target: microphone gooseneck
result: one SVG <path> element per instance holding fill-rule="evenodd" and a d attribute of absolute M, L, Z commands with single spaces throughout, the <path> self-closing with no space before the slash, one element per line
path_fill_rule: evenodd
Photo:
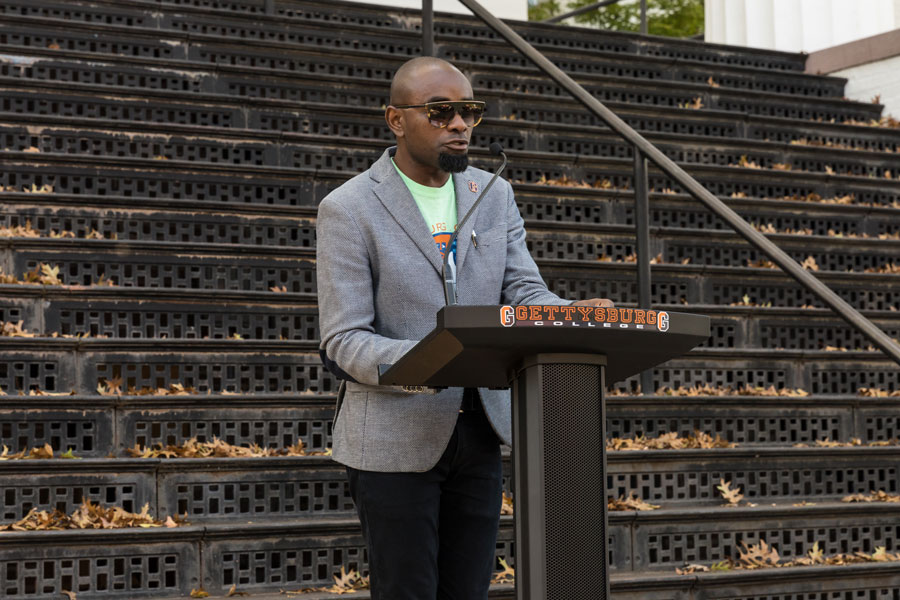
<path fill-rule="evenodd" d="M 506 166 L 508 159 L 500 143 L 494 142 L 488 147 L 492 155 L 501 155 L 503 162 L 494 174 L 479 196 L 458 224 L 445 249 L 442 267 L 442 276 L 444 287 L 445 305 L 457 305 L 457 286 L 455 268 L 451 269 L 449 263 L 450 255 L 456 241 L 458 233 L 462 230 L 463 226 L 475 210 Z"/>

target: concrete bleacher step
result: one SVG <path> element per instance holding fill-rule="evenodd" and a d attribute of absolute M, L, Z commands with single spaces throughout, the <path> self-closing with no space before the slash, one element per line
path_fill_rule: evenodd
<path fill-rule="evenodd" d="M 177 288 L 265 291 L 283 287 L 288 292 L 315 293 L 315 249 L 310 248 L 230 244 L 199 244 L 163 241 L 100 240 L 41 238 L 16 238 L 8 248 L 4 257 L 11 273 L 21 277 L 45 264 L 59 267 L 60 277 L 65 284 L 90 285 L 109 280 L 122 287 Z M 687 264 L 667 263 L 654 265 L 653 297 L 656 304 L 750 304 L 786 307 L 820 306 L 814 297 L 777 269 L 750 267 L 739 256 L 751 254 L 739 246 L 720 244 L 704 250 L 711 261 L 718 254 L 728 258 L 730 251 L 735 257 L 734 267 L 696 262 Z M 564 259 L 553 255 L 543 257 L 537 236 L 531 243 L 550 288 L 565 297 L 580 298 L 590 294 L 616 298 L 621 303 L 636 302 L 633 277 L 636 269 L 635 263 L 600 261 L 598 253 L 589 256 L 572 242 Z M 831 271 L 821 270 L 817 275 L 848 300 L 874 310 L 895 310 L 900 303 L 895 274 Z M 700 260 L 701 246 L 691 252 Z M 884 254 L 887 262 L 893 254 Z"/>
<path fill-rule="evenodd" d="M 563 48 L 580 51 L 595 50 L 692 60 L 717 64 L 734 64 L 762 68 L 770 70 L 802 71 L 804 59 L 801 55 L 743 48 L 737 51 L 733 48 L 681 40 L 667 39 L 664 44 L 656 38 L 617 34 L 612 32 L 568 28 L 562 36 L 558 28 L 534 23 L 518 23 L 517 27 L 526 39 L 543 49 Z M 383 9 L 361 4 L 345 3 L 339 17 L 333 14 L 331 5 L 313 2 L 285 3 L 274 7 L 270 13 L 265 7 L 248 2 L 199 2 L 179 2 L 168 5 L 180 11 L 191 11 L 192 22 L 209 15 L 218 15 L 236 12 L 243 16 L 252 15 L 255 21 L 268 22 L 270 26 L 288 21 L 331 24 L 338 20 L 343 27 L 364 26 L 377 26 L 383 29 L 406 27 L 416 31 L 416 10 Z M 50 6 L 32 10 L 35 15 L 54 17 L 64 14 L 70 19 L 87 22 L 98 22 L 107 24 L 134 23 L 145 25 L 149 23 L 131 13 L 111 18 L 109 8 L 82 7 L 81 11 L 73 11 L 70 4 L 65 6 L 65 13 Z M 496 39 L 496 35 L 470 17 L 439 15 L 436 30 L 439 36 L 479 41 Z M 112 7 L 120 7 L 123 2 L 113 2 Z M 158 3 L 143 3 L 155 9 Z M 21 14 L 28 14 L 27 10 L 18 7 Z M 140 8 L 141 3 L 131 3 Z M 291 35 L 286 31 L 281 35 Z"/>
<path fill-rule="evenodd" d="M 836 597 L 851 597 L 855 594 L 867 593 L 873 597 L 890 597 L 900 592 L 900 573 L 895 563 L 850 564 L 837 569 L 826 567 L 800 567 L 735 571 L 724 573 L 700 573 L 691 575 L 661 574 L 657 572 L 611 573 L 611 591 L 617 599 L 628 600 L 714 599 L 731 600 L 781 600 L 788 591 L 801 597 L 815 597 L 826 594 Z M 489 594 L 490 599 L 512 600 L 515 596 L 513 585 L 507 584 L 492 584 Z M 284 600 L 284 593 L 262 593 L 249 595 L 254 600 Z M 369 591 L 343 592 L 341 597 L 350 600 L 369 600 Z M 323 600 L 335 598 L 334 592 L 304 593 L 304 600 Z M 597 587 L 590 570 L 586 567 L 582 584 L 587 590 Z M 226 595 L 212 595 L 209 600 L 222 600 Z"/>
<path fill-rule="evenodd" d="M 81 84 L 51 87 L 52 82 L 41 82 L 41 87 L 35 90 L 19 89 L 14 85 L 4 90 L 0 106 L 9 119 L 16 114 L 23 120 L 40 114 L 45 123 L 53 123 L 56 118 L 83 118 L 129 121 L 144 127 L 155 122 L 169 125 L 217 127 L 219 131 L 242 128 L 282 132 L 332 134 L 390 139 L 389 132 L 381 124 L 383 114 L 380 105 L 356 106 L 339 103 L 293 102 L 263 98 L 234 98 L 198 93 L 189 97 L 157 89 L 147 90 L 137 95 L 132 88 L 116 88 L 115 98 L 98 96 L 108 88 Z M 787 142 L 802 140 L 875 150 L 895 149 L 900 140 L 900 132 L 887 128 L 746 115 L 709 109 L 697 110 L 672 107 L 658 107 L 610 102 L 608 106 L 632 126 L 643 132 L 653 132 Z M 547 124 L 556 123 L 558 132 L 585 131 L 585 127 L 597 128 L 598 132 L 607 129 L 578 105 L 561 97 L 548 102 L 534 96 L 511 94 L 487 97 L 489 108 L 485 122 L 476 133 L 510 125 L 528 130 L 533 135 L 544 133 Z M 145 94 L 152 94 L 156 99 L 149 103 Z M 484 97 L 487 91 L 478 89 L 478 95 Z M 386 87 L 381 102 L 385 101 Z"/>
<path fill-rule="evenodd" d="M 328 585 L 336 565 L 365 570 L 365 551 L 357 520 L 353 517 L 282 520 L 236 519 L 228 523 L 195 524 L 169 529 L 8 532 L 0 537 L 0 559 L 23 564 L 5 579 L 7 597 L 17 599 L 39 591 L 50 594 L 67 588 L 91 598 L 98 592 L 123 591 L 139 597 L 148 593 L 186 593 L 201 584 L 208 592 L 223 594 L 233 585 L 247 592 L 276 591 L 287 586 Z M 611 573 L 653 573 L 667 575 L 688 563 L 722 561 L 737 555 L 741 543 L 753 544 L 765 539 L 785 559 L 804 556 L 817 541 L 825 555 L 860 552 L 872 553 L 882 545 L 889 553 L 897 550 L 895 526 L 899 508 L 888 504 L 856 505 L 825 503 L 809 506 L 766 506 L 731 508 L 706 508 L 611 512 L 609 519 Z M 514 565 L 512 519 L 502 516 L 496 555 Z"/>
<path fill-rule="evenodd" d="M 105 458 L 85 458 L 72 451 L 79 458 L 11 461 L 0 468 L 0 482 L 5 490 L 0 502 L 0 518 L 6 523 L 24 518 L 32 509 L 72 513 L 84 499 L 137 512 L 147 503 L 152 514 L 164 519 L 168 515 L 185 515 L 193 523 L 237 522 L 251 520 L 346 517 L 356 515 L 343 466 L 323 456 L 247 458 L 181 458 L 177 459 L 129 458 L 124 450 L 143 443 L 126 438 Z M 722 480 L 743 492 L 745 503 L 779 507 L 833 503 L 852 494 L 868 495 L 871 491 L 898 492 L 898 447 L 796 448 L 755 447 L 751 445 L 727 449 L 608 451 L 607 494 L 613 498 L 635 497 L 667 510 L 722 506 L 724 501 L 717 488 Z M 511 491 L 509 455 L 504 456 L 504 491 Z M 311 440 L 312 451 L 325 447 L 325 435 Z M 157 437 L 173 443 L 174 435 Z M 316 437 L 284 434 L 284 438 Z"/>
<path fill-rule="evenodd" d="M 31 228 L 49 237 L 51 231 L 69 231 L 82 238 L 94 230 L 104 238 L 126 240 L 150 239 L 189 242 L 263 244 L 308 246 L 316 212 L 312 205 L 279 206 L 272 203 L 252 203 L 249 197 L 244 205 L 199 199 L 174 199 L 144 196 L 138 199 L 124 196 L 89 194 L 47 192 L 41 195 L 42 203 L 36 204 L 23 185 L 20 191 L 0 191 L 5 204 L 0 210 L 0 227 L 25 226 L 31 220 Z M 781 199 L 722 197 L 723 201 L 744 218 L 761 226 L 771 226 L 777 232 L 796 231 L 807 235 L 828 236 L 830 243 L 851 245 L 895 237 L 900 231 L 898 217 L 900 209 L 853 203 L 842 204 Z M 517 202 L 527 225 L 562 230 L 587 231 L 619 224 L 631 232 L 634 223 L 633 194 L 631 190 L 566 187 L 519 183 L 514 186 Z M 650 226 L 665 228 L 729 232 L 729 227 L 692 198 L 683 193 L 650 193 Z M 788 240 L 793 234 L 772 234 Z"/>
<path fill-rule="evenodd" d="M 240 39 L 248 45 L 310 42 L 308 31 L 328 27 L 335 33 L 334 16 L 327 19 L 308 17 L 329 15 L 326 6 L 313 2 L 296 2 L 294 12 L 279 5 L 281 15 L 265 11 L 249 20 L 243 15 L 237 17 L 228 12 L 204 7 L 199 10 L 188 3 L 168 6 L 165 12 L 158 12 L 159 2 L 133 3 L 130 11 L 122 11 L 123 2 L 112 3 L 113 9 L 98 6 L 97 2 L 46 3 L 36 8 L 21 0 L 11 0 L 6 6 L 4 17 L 12 23 L 29 23 L 37 20 L 51 24 L 63 17 L 72 25 L 88 29 L 101 25 L 111 28 L 152 29 L 190 34 L 200 39 L 205 35 Z M 688 69 L 700 62 L 708 69 L 756 71 L 761 77 L 776 77 L 785 71 L 797 81 L 818 82 L 839 89 L 843 79 L 803 74 L 803 59 L 801 55 L 768 51 L 754 53 L 747 49 L 738 53 L 732 48 L 672 39 L 662 43 L 656 38 L 569 27 L 562 36 L 560 28 L 534 23 L 513 22 L 526 38 L 548 55 L 576 52 L 593 59 L 590 63 L 601 64 L 605 56 L 617 56 L 619 60 L 674 61 Z M 375 35 L 375 48 L 384 49 L 385 40 L 413 40 L 414 47 L 420 44 L 419 23 L 405 15 L 416 11 L 342 3 L 344 8 L 338 33 L 352 32 L 357 39 L 356 48 L 369 48 L 366 32 Z M 505 49 L 495 34 L 471 17 L 441 14 L 437 17 L 436 34 L 442 46 L 478 44 L 482 48 Z M 331 39 L 328 44 L 342 44 L 339 40 Z M 361 8 L 368 16 L 359 14 Z"/>
<path fill-rule="evenodd" d="M 0 43 L 15 45 L 28 40 L 31 46 L 46 47 L 53 44 L 66 51 L 109 51 L 140 56 L 175 59 L 192 57 L 210 60 L 215 52 L 217 62 L 255 66 L 287 65 L 289 53 L 295 50 L 329 48 L 352 51 L 389 52 L 394 55 L 415 56 L 421 44 L 421 33 L 406 30 L 344 25 L 338 32 L 331 24 L 293 23 L 293 27 L 219 17 L 199 17 L 195 14 L 144 14 L 144 21 L 156 21 L 153 28 L 103 24 L 104 40 L 84 40 L 84 33 L 96 32 L 96 26 L 9 13 L 10 8 L 21 14 L 23 7 L 12 4 L 4 15 L 0 27 Z M 567 72 L 580 75 L 610 75 L 666 82 L 706 83 L 711 78 L 722 88 L 755 90 L 815 97 L 841 97 L 845 79 L 730 65 L 712 65 L 707 62 L 680 59 L 678 69 L 671 70 L 672 58 L 602 50 L 545 48 L 545 54 Z M 437 55 L 455 62 L 510 66 L 537 72 L 530 62 L 502 41 L 472 39 L 462 34 L 438 37 Z M 221 44 L 223 39 L 240 39 L 244 45 L 228 59 L 219 51 L 205 50 L 204 44 Z M 163 43 L 160 34 L 180 39 L 190 36 L 191 44 Z"/>
<path fill-rule="evenodd" d="M 327 132 L 294 133 L 281 131 L 220 129 L 187 127 L 182 131 L 170 124 L 124 123 L 120 121 L 73 122 L 71 118 L 49 119 L 42 117 L 26 119 L 20 116 L 6 120 L 0 114 L 0 148 L 6 151 L 31 151 L 113 157 L 125 156 L 163 160 L 184 160 L 193 162 L 275 166 L 295 164 L 297 148 L 310 143 L 328 143 Z M 744 139 L 726 140 L 719 137 L 650 132 L 647 137 L 673 160 L 683 164 L 713 164 L 723 166 L 752 165 L 756 168 L 821 173 L 827 170 L 844 175 L 894 179 L 900 168 L 900 161 L 892 147 L 883 152 L 820 147 Z M 497 118 L 480 128 L 476 139 L 481 145 L 497 142 L 509 151 L 551 152 L 566 161 L 572 156 L 588 155 L 626 158 L 633 155 L 628 145 L 609 132 L 568 126 L 565 131 L 531 130 Z M 343 114 L 343 129 L 353 134 L 342 136 L 352 143 L 368 131 L 380 130 L 380 137 L 389 142 L 382 126 L 383 115 L 368 114 L 363 118 Z M 293 117 L 308 122 L 308 115 L 295 111 Z"/>
<path fill-rule="evenodd" d="M 233 148 L 213 141 L 189 150 L 183 141 L 176 139 L 165 144 L 148 139 L 143 144 L 151 151 L 168 152 L 171 158 L 164 154 L 149 156 L 139 148 L 140 138 L 131 145 L 113 136 L 91 142 L 82 134 L 81 146 L 86 150 L 92 146 L 111 155 L 133 147 L 134 156 L 108 156 L 59 152 L 36 152 L 13 148 L 3 152 L 6 161 L 18 165 L 19 179 L 13 179 L 7 174 L 1 182 L 9 190 L 16 190 L 35 182 L 41 166 L 58 170 L 63 166 L 74 177 L 78 169 L 90 166 L 94 170 L 117 167 L 143 171 L 142 176 L 147 179 L 157 172 L 176 171 L 181 178 L 199 181 L 233 175 L 232 179 L 253 172 L 259 178 L 267 175 L 277 178 L 335 178 L 334 186 L 349 175 L 366 169 L 383 152 L 384 142 L 362 138 L 343 137 L 340 144 L 333 136 L 301 135 L 292 143 L 261 150 L 262 146 L 236 144 Z M 782 170 L 761 168 L 756 164 L 741 166 L 743 155 L 727 154 L 716 164 L 694 162 L 713 150 L 714 143 L 705 150 L 701 144 L 690 149 L 672 150 L 686 168 L 713 193 L 724 196 L 738 195 L 777 198 L 819 194 L 823 199 L 849 195 L 857 202 L 889 207 L 895 204 L 900 190 L 900 180 L 894 177 L 898 161 L 888 153 L 870 156 L 852 151 L 839 151 L 845 171 L 836 170 L 828 163 L 829 155 L 803 157 L 809 150 L 770 155 L 765 160 L 789 160 L 812 170 Z M 535 183 L 563 178 L 620 189 L 632 188 L 631 158 L 611 156 L 586 156 L 572 153 L 510 150 L 509 178 L 514 183 Z M 652 168 L 648 177 L 651 188 L 660 191 L 678 188 L 667 176 Z M 253 157 L 261 152 L 269 153 L 270 159 L 256 158 L 261 164 L 232 164 L 236 157 L 247 154 Z M 50 177 L 44 177 L 41 185 L 49 185 L 52 191 L 65 193 L 73 191 Z M 170 188 L 156 189 L 145 183 L 143 195 L 163 195 Z M 125 193 L 126 188 L 119 184 L 108 190 L 117 196 Z M 476 149 L 472 155 L 478 161 L 488 157 L 484 150 Z M 21 139 L 20 145 L 31 137 L 11 132 L 10 138 Z M 91 186 L 79 186 L 79 193 L 97 193 Z M 66 142 L 73 149 L 74 137 Z M 177 194 L 175 186 L 169 194 Z"/>
<path fill-rule="evenodd" d="M 13 323 L 21 322 L 25 331 L 49 334 L 104 336 L 115 338 L 223 339 L 237 335 L 244 339 L 314 340 L 318 338 L 318 323 L 315 294 L 306 294 L 163 288 L 108 287 L 70 288 L 12 285 L 2 285 L 3 299 L 0 303 L 0 320 Z M 826 310 L 775 307 L 657 304 L 659 308 L 676 312 L 687 310 L 711 316 L 714 335 L 701 346 L 761 348 L 820 349 L 828 346 L 850 350 L 869 347 L 867 339 Z M 893 311 L 863 311 L 890 335 L 897 336 L 900 317 Z M 233 312 L 234 303 L 243 307 L 239 313 Z"/>
<path fill-rule="evenodd" d="M 94 393 L 101 382 L 122 378 L 125 388 L 166 388 L 173 384 L 189 386 L 200 392 L 290 392 L 327 393 L 337 389 L 336 379 L 321 368 L 316 341 L 271 340 L 174 340 L 43 338 L 1 338 L 0 345 L 10 363 L 0 373 L 0 387 L 9 394 L 34 389 L 50 392 Z M 668 362 L 654 370 L 654 387 L 731 386 L 802 388 L 812 394 L 856 394 L 861 387 L 893 390 L 900 386 L 900 372 L 879 352 L 726 348 L 698 348 L 686 355 Z M 630 378 L 613 386 L 619 390 L 633 389 L 634 379 Z"/>
<path fill-rule="evenodd" d="M 49 444 L 57 452 L 73 451 L 77 456 L 99 458 L 113 454 L 118 456 L 132 446 L 178 445 L 194 437 L 205 442 L 215 437 L 234 445 L 285 448 L 302 441 L 308 451 L 323 451 L 330 443 L 335 390 L 316 393 L 280 393 L 248 392 L 177 395 L 122 395 L 6 396 L 0 414 L 0 443 L 18 451 Z M 900 416 L 896 411 L 896 398 L 862 397 L 855 393 L 842 395 L 774 396 L 612 396 L 608 398 L 607 436 L 611 438 L 657 437 L 670 432 L 685 437 L 700 431 L 738 445 L 736 453 L 729 450 L 721 456 L 740 463 L 743 452 L 782 453 L 796 457 L 793 446 L 802 443 L 816 450 L 818 440 L 847 443 L 855 438 L 866 444 L 900 440 Z M 835 452 L 834 457 L 868 456 L 869 446 Z M 667 452 L 659 456 L 680 462 L 688 457 Z M 874 448 L 875 456 L 891 456 L 891 452 Z M 644 485 L 644 480 L 627 479 L 628 485 Z M 641 452 L 634 455 L 638 459 L 654 455 Z M 760 493 L 747 488 L 746 494 Z M 670 472 L 665 466 L 658 473 Z"/>
<path fill-rule="evenodd" d="M 44 80 L 49 69 L 61 80 L 101 83 L 105 85 L 142 85 L 191 92 L 316 100 L 317 96 L 309 84 L 324 76 L 338 76 L 346 84 L 387 86 L 391 70 L 411 55 L 395 57 L 393 65 L 385 62 L 388 56 L 373 51 L 341 50 L 341 56 L 315 45 L 305 52 L 293 51 L 296 60 L 260 57 L 257 61 L 243 61 L 244 52 L 235 47 L 211 46 L 205 52 L 200 45 L 191 45 L 197 54 L 188 59 L 143 57 L 116 53 L 117 48 L 59 52 L 52 49 L 12 44 L 0 44 L 5 54 L 13 57 L 0 62 L 0 76 L 32 83 Z M 786 93 L 713 87 L 706 83 L 666 82 L 664 87 L 632 76 L 599 75 L 577 75 L 578 80 L 602 101 L 621 101 L 674 107 L 693 103 L 698 96 L 707 108 L 763 115 L 826 120 L 868 120 L 880 116 L 881 105 L 814 96 L 799 96 Z M 527 68 L 456 61 L 459 67 L 471 75 L 473 87 L 490 91 L 494 95 L 515 93 L 569 99 L 558 87 Z M 375 95 L 376 88 L 365 94 L 354 94 L 371 106 L 380 106 L 384 101 L 384 92 Z M 324 101 L 348 102 L 346 95 L 329 93 L 326 86 L 318 85 Z M 153 66 L 154 73 L 146 73 L 147 66 Z M 156 54 L 148 49 L 137 54 Z"/>

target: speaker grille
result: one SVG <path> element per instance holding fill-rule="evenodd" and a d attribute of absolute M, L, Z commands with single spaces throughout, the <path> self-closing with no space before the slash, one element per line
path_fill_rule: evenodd
<path fill-rule="evenodd" d="M 545 480 L 547 600 L 603 600 L 607 598 L 604 583 L 607 577 L 607 540 L 605 526 L 604 460 L 604 427 L 601 402 L 601 368 L 595 365 L 565 364 L 548 364 L 542 366 Z M 590 581 L 585 581 L 585 573 L 591 573 Z"/>

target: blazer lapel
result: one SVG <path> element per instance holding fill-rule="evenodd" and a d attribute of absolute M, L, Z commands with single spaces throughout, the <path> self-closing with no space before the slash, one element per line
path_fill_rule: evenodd
<path fill-rule="evenodd" d="M 428 231 L 427 225 L 414 199 L 393 165 L 388 150 L 373 166 L 372 176 L 377 182 L 372 190 L 385 207 L 436 270 L 439 274 L 442 269 L 442 258 L 436 244 Z"/>
<path fill-rule="evenodd" d="M 481 191 L 468 174 L 468 171 L 453 175 L 457 207 L 457 222 L 460 223 L 475 201 Z M 456 246 L 456 258 L 457 274 L 461 270 L 468 250 L 471 246 L 471 238 L 477 216 L 477 210 L 463 226 L 457 235 Z"/>

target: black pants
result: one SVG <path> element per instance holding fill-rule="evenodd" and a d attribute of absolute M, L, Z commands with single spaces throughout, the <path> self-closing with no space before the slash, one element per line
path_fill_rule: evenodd
<path fill-rule="evenodd" d="M 502 469 L 498 439 L 485 415 L 478 410 L 462 412 L 447 448 L 434 468 L 424 473 L 383 473 L 347 468 L 351 493 L 357 508 L 368 547 L 371 595 L 373 600 L 486 600 L 493 569 L 502 490 Z"/>

